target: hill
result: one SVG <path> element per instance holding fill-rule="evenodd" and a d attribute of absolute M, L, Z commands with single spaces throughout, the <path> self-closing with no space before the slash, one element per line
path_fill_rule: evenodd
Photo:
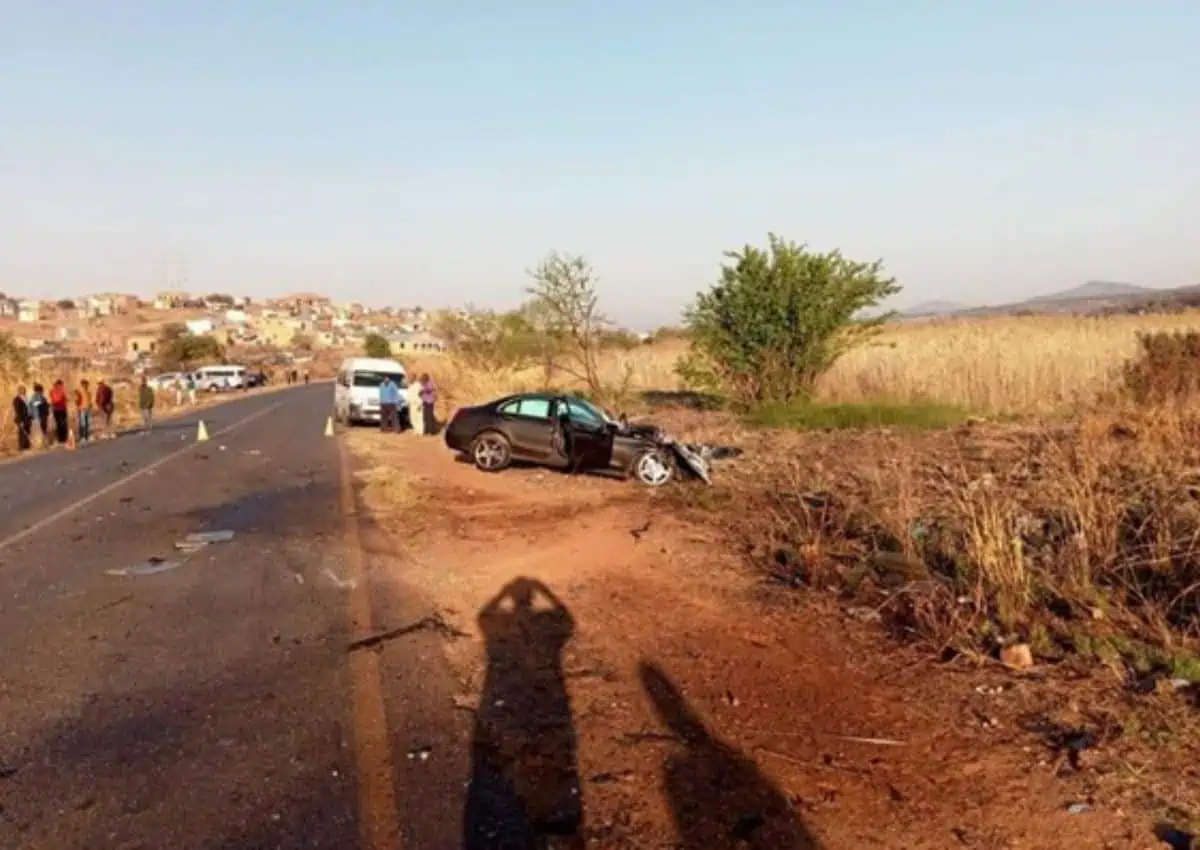
<path fill-rule="evenodd" d="M 1008 315 L 1073 313 L 1087 315 L 1091 314 L 1157 312 L 1179 310 L 1200 305 L 1200 284 L 1174 288 L 1156 289 L 1121 282 L 1089 281 L 1079 286 L 1045 295 L 1037 296 L 1021 301 L 974 307 L 967 307 L 944 301 L 930 301 L 900 312 L 899 321 L 945 317 L 975 317 Z"/>

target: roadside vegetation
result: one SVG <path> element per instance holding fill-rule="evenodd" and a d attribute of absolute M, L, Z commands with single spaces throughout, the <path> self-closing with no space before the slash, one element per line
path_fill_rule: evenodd
<path fill-rule="evenodd" d="M 601 282 L 583 258 L 553 254 L 533 271 L 527 301 L 511 313 L 465 310 L 439 329 L 456 353 L 413 366 L 438 376 L 448 409 L 514 391 L 557 387 L 583 393 L 618 411 L 653 415 L 688 436 L 744 445 L 745 458 L 724 468 L 713 489 L 679 489 L 688 511 L 718 511 L 751 562 L 783 586 L 831 590 L 867 605 L 906 638 L 924 641 L 940 652 L 986 659 L 1020 643 L 1037 662 L 1106 665 L 1126 677 L 1200 682 L 1200 422 L 1195 404 L 1200 385 L 1200 314 L 1031 317 L 889 323 L 877 306 L 900 289 L 877 262 L 859 262 L 770 236 L 766 246 L 729 253 L 714 285 L 697 296 L 682 325 L 642 341 L 617 339 L 600 309 Z"/>

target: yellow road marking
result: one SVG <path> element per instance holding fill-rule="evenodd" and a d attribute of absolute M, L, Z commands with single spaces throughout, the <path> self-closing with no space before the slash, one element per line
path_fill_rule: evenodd
<path fill-rule="evenodd" d="M 184 446 L 95 491 L 71 504 L 0 541 L 0 550 L 4 550 L 105 495 L 165 464 L 195 447 L 196 443 L 189 443 Z M 279 408 L 285 402 L 279 402 L 262 410 L 244 417 L 222 430 L 217 432 L 212 436 L 221 436 L 229 433 L 252 421 L 261 417 Z"/>
<path fill-rule="evenodd" d="M 353 718 L 361 844 L 362 850 L 401 850 L 402 846 L 390 739 L 387 724 L 378 654 L 370 651 L 351 653 L 349 659 L 353 700 Z M 366 637 L 373 632 L 371 601 L 365 574 L 363 548 L 356 513 L 355 496 L 350 463 L 344 443 L 339 443 L 339 462 L 341 474 L 341 508 L 347 564 L 353 585 L 348 593 L 348 608 L 355 639 Z"/>

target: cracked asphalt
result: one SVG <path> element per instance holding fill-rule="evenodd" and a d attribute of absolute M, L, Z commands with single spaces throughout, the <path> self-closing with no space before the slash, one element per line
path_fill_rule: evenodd
<path fill-rule="evenodd" d="M 238 400 L 157 426 L 152 434 L 126 436 L 71 452 L 60 451 L 0 466 L 0 848 L 341 848 L 460 847 L 469 719 L 453 709 L 454 683 L 436 630 L 422 630 L 351 653 L 351 643 L 430 616 L 429 605 L 405 585 L 386 537 L 344 501 L 343 455 L 336 440 L 322 436 L 332 389 L 321 384 Z M 235 539 L 180 556 L 173 545 L 192 531 L 234 530 Z M 108 571 L 160 558 L 180 565 L 155 575 L 117 576 Z M 203 416 L 212 439 L 195 443 L 196 418 Z M 383 713 L 371 720 L 372 699 Z"/>

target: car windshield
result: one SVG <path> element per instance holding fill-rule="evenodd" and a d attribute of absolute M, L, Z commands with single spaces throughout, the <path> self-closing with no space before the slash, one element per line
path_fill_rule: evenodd
<path fill-rule="evenodd" d="M 390 377 L 400 388 L 405 388 L 406 384 L 405 375 L 397 373 L 386 373 L 367 370 L 368 371 L 355 371 L 353 374 L 353 386 L 360 387 L 378 388 L 386 377 Z"/>
<path fill-rule="evenodd" d="M 581 398 L 573 397 L 568 400 L 569 415 L 573 419 L 594 424 L 601 424 L 605 422 L 614 421 L 604 410 Z"/>

